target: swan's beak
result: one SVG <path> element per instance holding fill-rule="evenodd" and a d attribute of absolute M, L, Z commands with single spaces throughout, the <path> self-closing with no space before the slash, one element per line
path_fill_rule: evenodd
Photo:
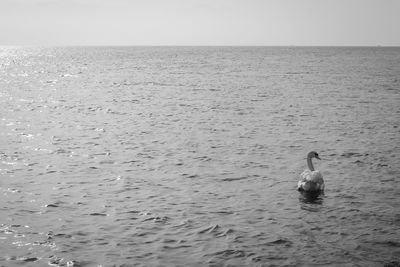
<path fill-rule="evenodd" d="M 322 159 L 318 156 L 315 156 L 315 158 L 319 159 L 320 160 Z"/>

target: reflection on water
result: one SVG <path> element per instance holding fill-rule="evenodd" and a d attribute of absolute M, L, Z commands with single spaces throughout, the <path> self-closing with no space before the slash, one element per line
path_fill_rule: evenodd
<path fill-rule="evenodd" d="M 305 204 L 315 204 L 319 205 L 323 204 L 323 198 L 324 194 L 320 192 L 311 192 L 301 191 L 300 194 L 299 201 Z"/>

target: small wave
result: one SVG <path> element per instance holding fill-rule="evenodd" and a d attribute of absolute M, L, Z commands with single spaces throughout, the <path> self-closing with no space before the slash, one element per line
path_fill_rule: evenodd
<path fill-rule="evenodd" d="M 267 243 L 269 245 L 282 245 L 286 247 L 288 247 L 292 246 L 293 242 L 289 240 L 280 238 L 279 238 L 275 240 Z"/>
<path fill-rule="evenodd" d="M 236 213 L 233 211 L 226 211 L 223 210 L 219 211 L 214 211 L 209 213 L 212 213 L 225 215 L 230 215 Z"/>
<path fill-rule="evenodd" d="M 23 258 L 18 259 L 25 262 L 33 262 L 41 260 L 39 259 L 41 258 L 34 257 L 30 257 L 26 258 L 22 257 Z"/>
<path fill-rule="evenodd" d="M 100 213 L 94 212 L 96 213 L 91 213 L 88 215 L 93 216 L 110 216 L 108 214 L 104 213 Z"/>
<path fill-rule="evenodd" d="M 48 204 L 46 205 L 45 206 L 45 207 L 54 208 L 56 208 L 60 206 L 57 204 Z"/>
<path fill-rule="evenodd" d="M 215 236 L 218 237 L 226 236 L 234 232 L 234 230 L 230 229 L 228 229 L 224 231 L 217 235 Z"/>
<path fill-rule="evenodd" d="M 183 227 L 190 228 L 192 225 L 193 221 L 188 219 L 189 220 L 185 220 L 176 225 L 172 226 L 175 228 L 179 228 Z"/>
<path fill-rule="evenodd" d="M 67 73 L 65 74 L 61 74 L 60 77 L 77 77 L 79 76 L 75 74 L 71 74 Z"/>
<path fill-rule="evenodd" d="M 125 213 L 132 214 L 138 214 L 141 212 L 136 210 L 130 210 L 132 211 L 128 211 Z"/>
<path fill-rule="evenodd" d="M 67 234 L 63 234 L 61 233 L 60 234 L 56 234 L 52 235 L 55 237 L 64 238 L 72 238 L 72 235 Z"/>
<path fill-rule="evenodd" d="M 176 249 L 185 248 L 189 248 L 193 246 L 187 245 L 178 245 L 176 246 L 164 246 L 161 248 L 166 249 Z"/>
<path fill-rule="evenodd" d="M 245 251 L 232 249 L 225 249 L 227 250 L 218 251 L 214 253 L 208 255 L 211 256 L 217 256 L 225 258 L 242 258 L 247 256 L 247 254 Z"/>
<path fill-rule="evenodd" d="M 389 262 L 384 264 L 384 267 L 400 267 L 400 262 L 398 261 L 391 261 Z"/>
<path fill-rule="evenodd" d="M 46 83 L 53 84 L 57 83 L 59 81 L 56 79 L 52 80 L 47 80 Z"/>
<path fill-rule="evenodd" d="M 374 244 L 387 246 L 389 247 L 393 247 L 400 248 L 400 242 L 391 240 L 386 240 L 388 241 L 373 241 Z"/>
<path fill-rule="evenodd" d="M 83 263 L 82 265 L 76 261 L 73 260 L 69 261 L 66 260 L 60 257 L 53 255 L 51 256 L 50 257 L 48 263 L 49 266 L 55 266 L 62 267 L 66 266 L 69 267 L 76 266 L 74 267 L 83 266 Z"/>
<path fill-rule="evenodd" d="M 12 193 L 21 193 L 22 191 L 18 189 L 12 188 L 8 188 L 5 190 L 4 191 Z"/>
<path fill-rule="evenodd" d="M 183 176 L 190 179 L 198 178 L 200 176 L 196 174 L 188 174 L 185 173 L 181 175 Z"/>
<path fill-rule="evenodd" d="M 220 228 L 220 226 L 218 225 L 213 225 L 199 231 L 198 233 L 201 234 L 206 233 L 210 233 L 214 232 Z"/>
<path fill-rule="evenodd" d="M 228 181 L 226 182 L 241 180 L 248 179 L 248 177 L 239 177 L 235 178 L 225 178 L 220 181 Z"/>
<path fill-rule="evenodd" d="M 21 257 L 11 256 L 4 259 L 7 261 L 16 261 L 31 262 L 35 262 L 40 260 L 40 258 L 34 257 Z"/>
<path fill-rule="evenodd" d="M 115 164 L 115 161 L 113 160 L 103 160 L 99 161 L 99 164 L 103 165 L 106 164 Z"/>
<path fill-rule="evenodd" d="M 221 227 L 217 224 L 215 225 L 213 225 L 199 231 L 198 230 L 198 234 L 212 234 L 216 237 L 221 237 L 229 235 L 229 234 L 234 232 L 234 230 L 229 228 L 225 230 L 221 229 Z"/>
<path fill-rule="evenodd" d="M 268 262 L 272 260 L 287 260 L 287 258 L 285 257 L 279 256 L 275 256 L 271 255 L 273 256 L 257 256 L 252 258 L 252 261 L 257 262 Z M 278 265 L 272 265 L 275 266 L 280 266 Z"/>
<path fill-rule="evenodd" d="M 59 148 L 51 152 L 51 154 L 69 154 L 73 152 L 70 151 L 65 149 Z"/>
<path fill-rule="evenodd" d="M 366 156 L 370 155 L 368 153 L 364 154 L 362 154 L 355 152 L 346 152 L 340 155 L 345 158 L 357 157 Z"/>
<path fill-rule="evenodd" d="M 152 217 L 144 219 L 143 221 L 152 221 L 156 223 L 166 223 L 170 218 L 166 216 L 161 217 L 155 216 L 157 217 Z"/>

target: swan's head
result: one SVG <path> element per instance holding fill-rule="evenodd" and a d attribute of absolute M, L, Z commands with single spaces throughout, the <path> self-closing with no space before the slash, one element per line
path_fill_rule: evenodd
<path fill-rule="evenodd" d="M 315 158 L 321 160 L 321 159 L 318 154 L 317 152 L 313 151 L 312 151 L 308 153 L 308 158 Z"/>

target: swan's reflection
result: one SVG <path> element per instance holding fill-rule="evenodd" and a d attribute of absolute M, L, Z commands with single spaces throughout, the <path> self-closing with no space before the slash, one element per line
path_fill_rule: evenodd
<path fill-rule="evenodd" d="M 323 193 L 319 192 L 313 192 L 302 191 L 300 194 L 299 200 L 301 203 L 308 204 L 315 204 L 319 205 L 323 204 Z"/>

